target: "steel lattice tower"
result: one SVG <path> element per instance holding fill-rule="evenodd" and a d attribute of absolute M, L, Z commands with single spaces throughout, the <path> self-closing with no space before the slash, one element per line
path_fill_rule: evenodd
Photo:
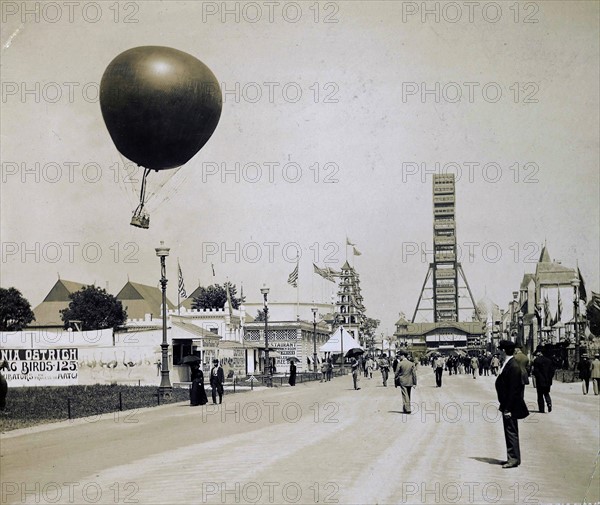
<path fill-rule="evenodd" d="M 433 175 L 433 263 L 430 264 L 412 319 L 414 324 L 428 281 L 431 276 L 432 282 L 434 322 L 459 322 L 459 288 L 459 276 L 462 278 L 468 291 L 475 312 L 476 305 L 461 265 L 457 260 L 456 217 L 455 208 L 455 178 L 454 174 Z"/>

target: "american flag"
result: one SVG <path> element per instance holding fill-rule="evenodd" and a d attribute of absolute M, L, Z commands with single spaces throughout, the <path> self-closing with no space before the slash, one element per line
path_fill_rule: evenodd
<path fill-rule="evenodd" d="M 297 283 L 299 275 L 299 263 L 298 261 L 295 268 L 289 276 L 287 282 L 294 287 L 297 288 Z"/>
<path fill-rule="evenodd" d="M 187 298 L 187 294 L 184 286 L 184 282 L 181 268 L 179 262 L 178 263 L 178 286 L 179 294 L 180 298 L 184 299 Z"/>

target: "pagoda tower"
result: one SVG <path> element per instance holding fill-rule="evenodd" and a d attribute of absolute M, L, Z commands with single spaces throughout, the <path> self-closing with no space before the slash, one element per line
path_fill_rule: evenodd
<path fill-rule="evenodd" d="M 355 339 L 359 340 L 359 330 L 365 317 L 364 313 L 365 309 L 361 292 L 359 275 L 353 267 L 346 261 L 342 267 L 339 275 L 340 279 L 336 307 L 337 320 Z"/>

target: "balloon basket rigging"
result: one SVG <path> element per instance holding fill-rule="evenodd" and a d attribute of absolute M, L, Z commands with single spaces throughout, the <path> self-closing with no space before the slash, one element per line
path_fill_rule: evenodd
<path fill-rule="evenodd" d="M 147 177 L 150 172 L 150 169 L 144 169 L 144 174 L 142 180 L 140 198 L 140 202 L 138 206 L 134 212 L 131 220 L 130 225 L 140 228 L 145 229 L 149 229 L 150 217 L 144 207 L 145 200 L 146 182 Z"/>

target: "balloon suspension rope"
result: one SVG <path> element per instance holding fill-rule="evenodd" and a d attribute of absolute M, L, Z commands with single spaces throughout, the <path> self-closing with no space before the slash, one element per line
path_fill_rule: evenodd
<path fill-rule="evenodd" d="M 151 170 L 145 167 L 141 186 L 140 201 L 133 215 L 131 225 L 143 228 L 148 228 L 149 224 L 149 217 L 145 211 L 144 206 L 145 202 L 146 184 L 146 180 Z"/>

